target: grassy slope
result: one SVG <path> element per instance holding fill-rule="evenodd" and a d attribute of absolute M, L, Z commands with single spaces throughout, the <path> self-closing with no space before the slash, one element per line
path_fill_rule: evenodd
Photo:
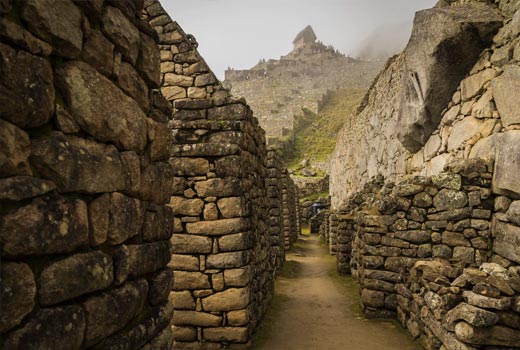
<path fill-rule="evenodd" d="M 361 101 L 365 93 L 365 90 L 357 89 L 342 89 L 331 94 L 322 109 L 319 116 L 309 111 L 305 111 L 304 116 L 300 118 L 296 121 L 294 132 L 294 141 L 284 153 L 285 163 L 292 169 L 298 169 L 300 162 L 304 159 L 308 159 L 312 162 L 321 162 L 326 161 L 328 156 L 333 152 L 335 146 L 337 134 L 347 119 Z"/>

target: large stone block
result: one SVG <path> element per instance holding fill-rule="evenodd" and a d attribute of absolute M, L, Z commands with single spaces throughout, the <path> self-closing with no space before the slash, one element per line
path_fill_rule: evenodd
<path fill-rule="evenodd" d="M 174 216 L 173 209 L 167 206 L 161 206 L 149 204 L 146 207 L 146 212 L 142 229 L 143 240 L 147 242 L 151 242 L 170 239 L 174 230 Z"/>
<path fill-rule="evenodd" d="M 28 159 L 30 152 L 30 139 L 26 132 L 12 124 L 0 119 L 0 176 L 32 175 Z"/>
<path fill-rule="evenodd" d="M 193 199 L 189 199 L 180 196 L 176 196 L 171 198 L 169 205 L 173 208 L 177 216 L 199 216 L 202 212 L 204 205 L 204 201 L 198 198 Z"/>
<path fill-rule="evenodd" d="M 178 158 L 173 157 L 169 161 L 173 168 L 176 174 L 182 176 L 189 176 L 206 175 L 209 171 L 209 161 L 203 158 Z"/>
<path fill-rule="evenodd" d="M 14 257 L 65 253 L 70 252 L 81 246 L 88 244 L 89 240 L 89 231 L 87 209 L 86 204 L 80 200 L 71 200 L 56 196 L 47 195 L 35 199 L 29 204 L 5 215 L 0 226 L 0 242 L 3 246 L 3 255 Z"/>
<path fill-rule="evenodd" d="M 204 181 L 200 181 L 195 184 L 195 189 L 199 197 L 210 197 L 214 196 L 219 197 L 224 197 L 237 196 L 241 194 L 241 186 L 240 182 L 237 178 L 233 178 L 229 178 L 219 179 L 220 178 L 211 179 Z"/>
<path fill-rule="evenodd" d="M 21 263 L 8 263 L 2 263 L 0 271 L 1 275 L 0 300 L 0 308 L 2 311 L 0 315 L 0 332 L 4 333 L 21 323 L 24 317 L 32 311 L 35 305 L 36 289 L 36 284 L 34 278 L 33 273 L 28 265 Z"/>
<path fill-rule="evenodd" d="M 137 62 L 137 68 L 142 77 L 150 84 L 154 87 L 159 87 L 161 74 L 160 69 L 160 55 L 158 45 L 155 40 L 150 37 L 146 34 L 140 33 L 140 45 L 139 54 Z"/>
<path fill-rule="evenodd" d="M 126 62 L 122 62 L 115 73 L 117 80 L 118 85 L 126 94 L 134 99 L 145 113 L 149 111 L 150 105 L 149 92 L 148 87 L 141 77 L 139 75 L 132 65 Z"/>
<path fill-rule="evenodd" d="M 494 69 L 490 68 L 482 71 L 476 74 L 472 75 L 465 79 L 461 83 L 461 96 L 463 101 L 467 101 L 471 99 L 480 93 L 483 89 L 485 84 L 492 80 L 496 76 L 496 72 Z"/>
<path fill-rule="evenodd" d="M 86 139 L 65 135 L 59 132 L 55 132 L 48 136 L 33 140 L 32 147 L 31 162 L 43 176 L 54 181 L 61 192 L 77 192 L 96 193 L 120 191 L 125 189 L 126 179 L 121 159 L 119 154 L 114 146 L 102 144 Z"/>
<path fill-rule="evenodd" d="M 117 8 L 109 6 L 106 9 L 102 19 L 102 31 L 116 46 L 127 60 L 134 65 L 136 64 L 139 52 L 140 35 L 139 31 L 125 15 Z"/>
<path fill-rule="evenodd" d="M 464 192 L 447 189 L 442 189 L 434 198 L 433 202 L 436 209 L 440 211 L 458 209 L 465 207 L 468 203 L 468 197 Z"/>
<path fill-rule="evenodd" d="M 519 226 L 520 226 L 520 201 L 513 201 L 509 206 L 507 210 L 507 216 L 509 220 Z M 505 198 L 507 197 L 503 197 L 501 198 Z"/>
<path fill-rule="evenodd" d="M 128 322 L 140 313 L 145 305 L 148 288 L 146 281 L 141 280 L 137 281 L 128 282 L 121 287 L 94 297 L 89 298 L 82 304 L 85 311 L 86 324 L 85 341 L 86 346 L 90 347 L 112 334 L 126 326 Z"/>
<path fill-rule="evenodd" d="M 203 336 L 206 341 L 219 342 L 244 343 L 248 341 L 249 336 L 249 332 L 247 327 L 220 327 L 218 328 L 206 328 L 203 332 Z"/>
<path fill-rule="evenodd" d="M 84 338 L 85 326 L 85 315 L 83 309 L 79 306 L 66 306 L 50 309 L 41 309 L 34 315 L 33 315 L 23 327 L 9 334 L 3 345 L 5 349 L 52 349 L 75 350 L 80 349 Z"/>
<path fill-rule="evenodd" d="M 241 218 L 236 218 L 232 219 L 225 219 L 209 221 L 201 221 L 193 223 L 189 223 L 185 226 L 188 233 L 193 234 L 212 235 L 213 236 L 224 235 L 243 232 L 248 230 L 249 226 L 248 220 Z"/>
<path fill-rule="evenodd" d="M 208 275 L 198 272 L 174 271 L 174 277 L 173 290 L 177 291 L 188 290 L 207 289 L 211 287 L 209 280 Z"/>
<path fill-rule="evenodd" d="M 520 93 L 520 67 L 513 65 L 509 65 L 505 67 L 502 75 L 492 81 L 493 96 L 498 110 L 499 111 L 502 123 L 506 127 L 515 124 L 520 124 L 520 114 L 518 113 L 517 102 L 517 97 Z"/>
<path fill-rule="evenodd" d="M 173 303 L 175 309 L 178 310 L 195 310 L 196 305 L 193 297 L 189 291 L 182 291 L 176 292 L 172 291 L 169 296 L 170 301 Z"/>
<path fill-rule="evenodd" d="M 92 30 L 86 40 L 82 54 L 83 59 L 106 76 L 110 76 L 112 74 L 114 65 L 114 45 L 99 31 Z"/>
<path fill-rule="evenodd" d="M 69 111 L 81 128 L 97 139 L 103 142 L 113 142 L 119 149 L 130 150 L 140 153 L 144 150 L 147 140 L 147 128 L 146 117 L 135 101 L 123 93 L 117 86 L 88 64 L 78 61 L 69 61 L 56 71 L 57 83 Z"/>
<path fill-rule="evenodd" d="M 395 237 L 400 239 L 403 240 L 418 244 L 422 243 L 426 243 L 430 241 L 431 239 L 431 234 L 429 231 L 425 230 L 412 230 L 408 231 L 396 231 L 395 233 Z"/>
<path fill-rule="evenodd" d="M 52 45 L 56 53 L 67 58 L 76 58 L 82 50 L 83 34 L 81 29 L 82 19 L 81 11 L 69 0 L 61 0 L 57 1 L 49 0 L 28 0 L 23 2 L 21 16 L 28 25 L 30 31 Z"/>
<path fill-rule="evenodd" d="M 495 298 L 482 295 L 469 291 L 463 292 L 463 296 L 467 303 L 474 306 L 488 309 L 501 310 L 508 310 L 511 306 L 511 302 L 512 298 L 507 297 Z"/>
<path fill-rule="evenodd" d="M 171 321 L 173 313 L 173 308 L 171 304 L 168 304 L 152 308 L 134 324 L 130 328 L 126 328 L 105 340 L 102 348 L 108 350 L 131 349 L 141 349 L 147 342 L 151 341 L 162 331 L 168 326 Z"/>
<path fill-rule="evenodd" d="M 461 303 L 452 309 L 446 314 L 444 319 L 445 327 L 449 330 L 453 332 L 455 328 L 456 323 L 463 320 L 476 327 L 489 327 L 494 325 L 498 322 L 499 318 L 496 313 L 492 312 L 469 305 L 465 303 Z"/>
<path fill-rule="evenodd" d="M 219 251 L 225 252 L 245 250 L 252 247 L 252 241 L 250 233 L 240 233 L 238 234 L 234 234 L 222 236 L 218 240 Z"/>
<path fill-rule="evenodd" d="M 24 176 L 16 176 L 14 177 L 0 179 L 0 200 L 5 200 L 18 201 L 35 197 L 45 194 L 56 189 L 55 184 L 51 181 L 43 180 L 39 178 Z"/>
<path fill-rule="evenodd" d="M 115 279 L 116 283 L 120 284 L 128 278 L 134 278 L 157 270 L 163 267 L 166 267 L 170 259 L 170 243 L 166 241 L 160 242 L 137 245 L 123 245 L 117 249 L 114 256 L 115 272 Z"/>
<path fill-rule="evenodd" d="M 212 250 L 212 242 L 211 238 L 202 236 L 192 235 L 178 234 L 174 234 L 170 240 L 174 252 L 180 254 L 209 254 Z"/>
<path fill-rule="evenodd" d="M 160 162 L 154 162 L 143 169 L 141 169 L 139 196 L 144 200 L 153 202 L 157 204 L 167 204 L 174 191 L 173 181 L 174 183 L 173 170 L 168 163 Z"/>
<path fill-rule="evenodd" d="M 144 209 L 140 201 L 134 198 L 128 197 L 118 193 L 112 193 L 110 197 L 108 234 L 107 239 L 110 244 L 115 245 L 125 242 L 128 239 L 140 234 L 144 217 Z"/>
<path fill-rule="evenodd" d="M 165 301 L 167 301 L 173 284 L 173 271 L 169 268 L 160 271 L 153 277 L 149 281 L 149 288 L 148 299 L 151 305 L 157 305 Z"/>
<path fill-rule="evenodd" d="M 188 271 L 199 271 L 200 265 L 199 258 L 195 256 L 187 255 L 176 254 L 172 254 L 171 262 L 167 265 L 175 270 Z M 173 248 L 175 252 L 175 245 Z"/>
<path fill-rule="evenodd" d="M 79 296 L 91 292 L 107 288 L 113 282 L 113 268 L 112 259 L 107 255 L 96 251 L 88 253 L 79 254 L 54 262 L 43 270 L 39 278 L 39 297 L 41 305 L 53 305 Z"/>
<path fill-rule="evenodd" d="M 2 87 L 0 91 L 0 116 L 4 119 L 22 128 L 30 127 L 30 128 L 42 126 L 49 121 L 54 111 L 55 101 L 55 92 L 53 82 L 53 74 L 51 66 L 49 62 L 43 58 L 31 55 L 24 51 L 16 51 L 9 46 L 0 43 L 0 69 L 2 73 L 0 77 L 0 83 Z M 2 131 L 3 137 L 6 131 Z"/>
<path fill-rule="evenodd" d="M 206 266 L 209 268 L 221 269 L 238 268 L 243 267 L 249 260 L 249 254 L 245 251 L 238 251 L 240 252 L 221 253 L 209 255 L 206 260 Z"/>
<path fill-rule="evenodd" d="M 503 134 L 495 148 L 496 152 L 494 175 L 492 184 L 494 193 L 509 195 L 520 199 L 520 131 L 508 131 Z"/>
<path fill-rule="evenodd" d="M 520 333 L 518 330 L 502 326 L 484 327 L 482 328 L 473 326 L 465 322 L 459 322 L 455 328 L 455 333 L 458 339 L 466 343 L 477 345 L 489 345 L 493 346 L 516 347 L 520 342 Z"/>
<path fill-rule="evenodd" d="M 253 274 L 249 268 L 242 268 L 238 269 L 226 269 L 224 272 L 224 282 L 226 287 L 242 287 L 247 285 L 253 278 Z"/>
<path fill-rule="evenodd" d="M 241 197 L 231 197 L 227 198 L 218 199 L 217 204 L 220 212 L 224 218 L 231 218 L 242 217 L 247 215 L 247 211 L 245 207 L 245 203 L 243 201 Z"/>
<path fill-rule="evenodd" d="M 495 237 L 493 245 L 493 251 L 502 256 L 510 260 L 520 263 L 520 227 L 513 225 L 508 224 L 503 222 L 497 221 L 494 229 L 495 233 L 494 235 Z"/>
<path fill-rule="evenodd" d="M 363 304 L 370 307 L 379 308 L 384 307 L 385 294 L 383 293 L 384 292 L 367 289 L 363 289 L 361 293 L 361 300 Z"/>
<path fill-rule="evenodd" d="M 175 311 L 173 318 L 174 325 L 179 326 L 186 326 L 209 327 L 215 327 L 220 326 L 223 318 L 209 313 L 190 311 Z"/>
<path fill-rule="evenodd" d="M 405 148 L 414 153 L 418 151 L 427 141 L 432 133 L 437 127 L 441 119 L 441 113 L 448 103 L 460 82 L 476 62 L 481 52 L 490 44 L 495 33 L 502 25 L 502 17 L 498 11 L 487 5 L 480 3 L 470 3 L 451 7 L 439 7 L 418 12 L 415 17 L 412 35 L 404 54 L 405 60 L 402 73 L 404 81 L 399 111 L 398 137 Z"/>
<path fill-rule="evenodd" d="M 250 301 L 250 292 L 249 288 L 232 288 L 222 292 L 214 294 L 202 299 L 202 306 L 204 311 L 209 312 L 229 311 L 236 310 L 245 309 Z"/>

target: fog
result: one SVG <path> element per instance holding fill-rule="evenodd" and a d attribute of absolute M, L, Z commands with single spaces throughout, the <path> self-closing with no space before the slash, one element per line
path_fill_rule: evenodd
<path fill-rule="evenodd" d="M 279 58 L 292 50 L 292 42 L 297 33 L 307 25 L 311 24 L 320 41 L 327 45 L 332 45 L 340 51 L 353 57 L 362 56 L 366 57 L 390 55 L 404 47 L 409 36 L 415 11 L 431 7 L 435 4 L 436 0 L 201 0 L 163 0 L 162 4 L 172 18 L 180 24 L 186 32 L 194 35 L 199 43 L 199 50 L 215 73 L 222 79 L 225 70 L 228 66 L 237 69 L 249 69 L 261 59 Z"/>

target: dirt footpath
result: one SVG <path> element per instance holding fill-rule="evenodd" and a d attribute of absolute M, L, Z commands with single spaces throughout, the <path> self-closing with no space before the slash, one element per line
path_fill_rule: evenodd
<path fill-rule="evenodd" d="M 351 279 L 338 276 L 335 270 L 335 258 L 328 255 L 325 247 L 321 245 L 317 236 L 312 236 L 299 239 L 296 245 L 288 255 L 286 265 L 277 281 L 275 298 L 272 309 L 267 314 L 258 333 L 253 349 L 260 350 L 414 350 L 420 349 L 397 323 L 389 321 L 379 321 L 363 319 L 359 306 L 357 287 Z"/>

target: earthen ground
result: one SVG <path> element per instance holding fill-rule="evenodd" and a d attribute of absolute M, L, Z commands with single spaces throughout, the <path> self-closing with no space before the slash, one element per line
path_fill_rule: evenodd
<path fill-rule="evenodd" d="M 258 350 L 400 350 L 415 350 L 420 349 L 398 324 L 394 321 L 364 319 L 359 308 L 359 298 L 357 292 L 357 287 L 350 277 L 339 276 L 336 272 L 335 259 L 327 253 L 327 249 L 316 235 L 301 237 L 287 257 L 286 265 L 277 280 L 276 293 L 273 302 L 273 307 L 266 316 L 257 334 L 253 349 Z"/>

